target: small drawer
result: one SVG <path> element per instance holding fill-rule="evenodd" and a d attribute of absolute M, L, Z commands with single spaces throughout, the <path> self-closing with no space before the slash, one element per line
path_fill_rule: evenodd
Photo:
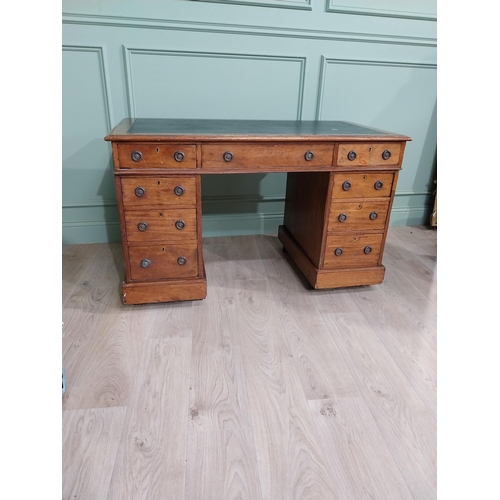
<path fill-rule="evenodd" d="M 360 230 L 377 229 L 384 229 L 386 224 L 389 200 L 384 201 L 350 202 L 343 201 L 331 203 L 328 227 L 328 231 Z"/>
<path fill-rule="evenodd" d="M 125 212 L 125 221 L 127 241 L 130 242 L 179 241 L 193 239 L 197 238 L 196 215 L 196 209 L 160 209 L 158 210 L 137 210 Z"/>
<path fill-rule="evenodd" d="M 391 193 L 394 174 L 390 173 L 369 173 L 365 174 L 347 173 L 336 173 L 334 179 L 332 193 L 332 199 L 361 198 L 384 197 L 390 197 Z"/>
<path fill-rule="evenodd" d="M 313 144 L 277 143 L 255 144 L 221 143 L 223 144 L 210 144 L 202 145 L 202 169 L 234 169 L 251 167 L 255 169 L 260 167 L 265 168 L 274 167 L 278 169 L 282 167 L 308 167 L 331 166 L 333 158 L 333 144 Z"/>
<path fill-rule="evenodd" d="M 366 235 L 360 234 L 356 235 L 328 236 L 326 246 L 324 264 L 324 269 L 367 267 L 376 266 L 380 256 L 383 234 L 370 234 Z"/>
<path fill-rule="evenodd" d="M 129 255 L 131 275 L 131 280 L 151 280 L 177 278 L 194 277 L 198 275 L 198 264 L 197 243 L 187 243 L 176 245 L 162 244 L 143 246 L 134 246 L 129 247 Z"/>
<path fill-rule="evenodd" d="M 350 144 L 341 143 L 339 145 L 336 164 L 341 167 L 364 166 L 374 166 L 378 165 L 385 166 L 394 166 L 399 165 L 402 145 L 400 143 L 371 143 L 367 144 L 359 143 L 348 143 Z"/>
<path fill-rule="evenodd" d="M 180 176 L 178 177 L 125 177 L 121 179 L 121 183 L 123 204 L 126 209 L 153 206 L 196 206 L 196 177 Z"/>
<path fill-rule="evenodd" d="M 189 144 L 133 143 L 118 143 L 117 146 L 119 168 L 149 168 L 192 169 L 196 169 L 196 145 Z"/>

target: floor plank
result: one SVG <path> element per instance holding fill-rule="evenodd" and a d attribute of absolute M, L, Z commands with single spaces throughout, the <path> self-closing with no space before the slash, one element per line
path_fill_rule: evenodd
<path fill-rule="evenodd" d="M 79 410 L 64 411 L 62 418 L 62 500 L 93 500 L 106 497 L 117 452 L 120 442 L 124 419 L 126 411 L 126 407 L 114 407 L 116 408 Z"/>
<path fill-rule="evenodd" d="M 109 488 L 108 499 L 133 500 L 137 499 L 152 500 L 169 498 L 182 500 L 184 496 L 185 482 L 187 429 L 189 369 L 191 345 L 189 338 L 145 340 L 134 391 L 129 401 L 122 439 Z"/>
<path fill-rule="evenodd" d="M 377 425 L 401 471 L 404 478 L 415 500 L 427 500 L 436 497 L 436 422 L 365 318 L 361 313 L 352 313 L 336 314 L 322 313 L 337 344 L 343 355 Z"/>
<path fill-rule="evenodd" d="M 272 300 L 270 300 L 267 282 L 260 280 L 249 284 L 249 288 L 240 292 L 236 300 L 238 312 L 238 330 L 245 355 L 243 359 L 248 390 L 251 416 L 255 439 L 263 499 L 294 499 L 339 498 L 328 474 L 325 461 L 310 412 L 293 362 L 292 355 L 285 342 L 283 329 Z"/>
<path fill-rule="evenodd" d="M 251 431 L 239 429 L 240 430 L 226 430 L 207 432 L 195 432 L 189 434 L 187 456 L 186 499 L 207 500 L 258 500 L 262 499 L 255 447 Z"/>
<path fill-rule="evenodd" d="M 413 498 L 400 472 L 363 399 L 359 397 L 308 401 L 318 431 L 326 459 L 340 497 L 344 499 L 371 500 L 405 499 L 412 500 Z"/>

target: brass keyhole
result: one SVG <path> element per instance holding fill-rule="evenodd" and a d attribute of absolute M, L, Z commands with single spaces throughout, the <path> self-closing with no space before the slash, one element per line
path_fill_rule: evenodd
<path fill-rule="evenodd" d="M 358 209 L 361 210 L 362 209 L 362 205 L 358 205 Z"/>
<path fill-rule="evenodd" d="M 156 152 L 159 153 L 159 148 L 156 148 Z"/>
<path fill-rule="evenodd" d="M 158 186 L 162 183 L 158 180 L 157 182 Z"/>
<path fill-rule="evenodd" d="M 163 253 L 165 250 L 165 248 L 163 246 L 162 249 Z"/>
<path fill-rule="evenodd" d="M 366 180 L 367 178 L 366 174 L 364 177 L 363 175 L 363 180 Z"/>
<path fill-rule="evenodd" d="M 159 216 L 162 217 L 163 217 L 163 213 L 161 212 L 159 212 Z"/>

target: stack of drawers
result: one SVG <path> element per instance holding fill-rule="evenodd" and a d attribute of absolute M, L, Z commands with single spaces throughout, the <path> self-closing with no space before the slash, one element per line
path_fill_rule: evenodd
<path fill-rule="evenodd" d="M 125 303 L 139 303 L 152 301 L 150 295 L 151 285 L 161 300 L 182 300 L 187 286 L 191 295 L 194 284 L 200 298 L 205 298 L 206 291 L 201 245 L 200 182 L 200 175 L 164 175 L 165 168 L 196 168 L 196 145 L 168 144 L 118 144 L 117 149 L 118 167 L 131 169 L 131 175 L 116 176 L 116 182 L 122 226 L 122 241 L 125 259 L 126 281 L 123 286 L 123 299 Z M 154 175 L 154 169 L 162 169 L 162 175 Z"/>
<path fill-rule="evenodd" d="M 134 177 L 121 179 L 123 198 L 125 226 L 130 265 L 130 278 L 137 281 L 157 279 L 193 277 L 198 275 L 196 197 L 196 177 L 157 177 L 149 178 Z"/>
<path fill-rule="evenodd" d="M 284 225 L 280 229 L 280 240 L 291 253 L 313 288 L 330 288 L 382 283 L 386 269 L 382 264 L 383 250 L 389 222 L 390 213 L 403 151 L 403 143 L 345 144 L 340 143 L 335 149 L 333 161 L 334 171 L 330 173 L 289 174 L 288 178 Z M 315 214 L 319 212 L 315 207 L 326 207 L 325 214 L 314 215 L 317 227 L 312 227 L 312 218 L 303 217 L 304 213 Z M 294 216 L 297 211 L 293 209 L 300 204 L 301 216 Z"/>

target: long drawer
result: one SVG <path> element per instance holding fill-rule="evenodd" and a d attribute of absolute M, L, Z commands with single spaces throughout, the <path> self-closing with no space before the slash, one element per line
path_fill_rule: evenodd
<path fill-rule="evenodd" d="M 196 177 L 192 176 L 167 176 L 159 177 L 123 177 L 121 180 L 122 198 L 125 209 L 152 206 L 156 207 L 171 206 L 196 206 Z"/>
<path fill-rule="evenodd" d="M 158 244 L 139 246 L 133 246 L 129 247 L 129 255 L 131 275 L 131 280 L 151 280 L 175 278 L 188 277 L 193 277 L 198 275 L 198 265 L 197 242 L 172 245 L 166 244 Z"/>
<path fill-rule="evenodd" d="M 331 235 L 327 237 L 324 264 L 324 269 L 344 268 L 367 267 L 376 266 L 379 260 L 383 238 L 383 234 L 355 234 L 353 235 Z"/>
<path fill-rule="evenodd" d="M 245 144 L 229 143 L 202 144 L 202 169 L 211 169 L 257 168 L 282 167 L 308 167 L 331 166 L 333 159 L 333 144 L 287 143 Z"/>
<path fill-rule="evenodd" d="M 140 210 L 125 211 L 125 221 L 127 241 L 131 242 L 183 241 L 182 240 L 196 239 L 197 235 L 197 224 L 196 209 L 192 208 L 174 209 Z"/>

